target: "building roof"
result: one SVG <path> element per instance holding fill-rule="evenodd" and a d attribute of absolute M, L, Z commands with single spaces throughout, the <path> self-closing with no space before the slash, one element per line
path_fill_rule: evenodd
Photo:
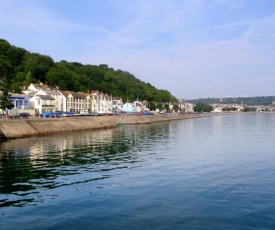
<path fill-rule="evenodd" d="M 59 92 L 52 90 L 47 89 L 43 89 L 43 90 L 46 94 L 59 95 Z"/>
<path fill-rule="evenodd" d="M 52 96 L 48 95 L 35 95 L 38 97 L 44 100 L 55 100 Z"/>
<path fill-rule="evenodd" d="M 138 101 L 134 101 L 133 103 L 137 106 L 142 106 L 143 104 L 142 103 Z"/>
<path fill-rule="evenodd" d="M 113 97 L 113 100 L 122 100 L 122 97 Z"/>
<path fill-rule="evenodd" d="M 60 93 L 66 97 L 71 93 L 71 91 L 61 90 L 59 90 Z"/>
<path fill-rule="evenodd" d="M 57 87 L 51 87 L 46 84 L 40 83 L 41 84 L 37 83 L 39 84 L 35 83 L 32 83 L 33 86 L 37 89 L 41 89 L 45 91 L 46 90 L 50 91 L 54 91 L 55 92 L 59 90 L 59 89 L 58 85 Z"/>
<path fill-rule="evenodd" d="M 51 88 L 47 85 L 42 83 L 38 84 L 37 83 L 33 83 L 33 86 L 38 89 L 42 89 L 45 90 Z"/>
<path fill-rule="evenodd" d="M 37 93 L 34 91 L 29 91 L 31 92 L 27 92 L 29 93 L 25 95 L 27 95 L 31 97 L 32 97 Z"/>
<path fill-rule="evenodd" d="M 31 97 L 29 95 L 23 94 L 12 94 L 11 97 Z"/>
<path fill-rule="evenodd" d="M 85 99 L 86 98 L 84 94 L 80 92 L 74 92 L 72 91 L 70 92 L 74 98 Z"/>

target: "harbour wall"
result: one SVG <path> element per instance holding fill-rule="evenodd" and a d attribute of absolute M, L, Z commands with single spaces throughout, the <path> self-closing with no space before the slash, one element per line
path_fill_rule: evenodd
<path fill-rule="evenodd" d="M 113 116 L 95 116 L 89 117 L 47 118 L 36 118 L 12 120 L 8 119 L 2 119 L 0 122 L 0 139 L 4 140 L 34 136 L 45 135 L 61 132 L 72 132 L 82 130 L 91 130 L 108 128 L 112 128 L 120 125 L 139 124 L 148 124 L 158 122 L 177 120 L 195 118 L 206 116 L 210 116 L 212 114 L 185 114 L 181 115 L 174 116 L 162 115 L 155 115 L 141 116 L 133 115 L 125 116 L 127 115 Z"/>

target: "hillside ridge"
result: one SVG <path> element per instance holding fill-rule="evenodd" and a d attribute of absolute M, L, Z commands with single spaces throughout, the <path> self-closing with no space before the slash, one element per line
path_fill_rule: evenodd
<path fill-rule="evenodd" d="M 158 89 L 150 84 L 142 81 L 129 72 L 120 70 L 121 69 L 115 70 L 106 64 L 96 65 L 89 64 L 85 65 L 78 62 L 70 62 L 63 60 L 59 62 L 55 62 L 50 56 L 44 55 L 37 53 L 32 53 L 22 48 L 14 46 L 4 39 L 0 39 L 0 76 L 3 78 L 6 74 L 11 82 L 11 91 L 14 93 L 20 93 L 22 88 L 26 87 L 31 83 L 39 83 L 41 82 L 53 87 L 57 87 L 60 89 L 78 92 L 89 92 L 92 90 L 97 90 L 106 93 L 115 97 L 122 97 L 124 101 L 128 100 L 131 101 L 136 100 L 137 96 L 141 100 L 161 102 L 172 102 L 177 100 L 168 90 Z"/>

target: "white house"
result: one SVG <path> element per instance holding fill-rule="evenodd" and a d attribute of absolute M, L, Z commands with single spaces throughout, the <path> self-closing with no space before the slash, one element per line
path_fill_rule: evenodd
<path fill-rule="evenodd" d="M 113 112 L 117 112 L 121 110 L 122 110 L 123 104 L 122 98 L 120 97 L 113 97 L 112 102 Z"/>
<path fill-rule="evenodd" d="M 108 96 L 108 94 L 105 94 L 96 90 L 92 90 L 91 94 L 92 106 L 92 110 L 95 112 L 100 112 L 105 113 L 109 111 L 112 111 L 113 104 L 112 100 L 112 96 Z"/>
<path fill-rule="evenodd" d="M 37 95 L 38 91 L 30 100 L 32 107 L 35 109 L 36 113 L 50 112 L 54 112 L 55 110 L 55 100 L 52 96 L 44 94 L 38 94 Z"/>
<path fill-rule="evenodd" d="M 132 103 L 128 103 L 128 102 L 124 104 L 122 108 L 123 112 L 130 113 L 135 113 L 136 112 L 136 108 L 134 104 Z"/>
<path fill-rule="evenodd" d="M 13 109 L 29 109 L 30 107 L 30 96 L 29 96 L 25 94 L 12 94 L 10 98 L 11 102 L 13 103 L 14 107 Z"/>
<path fill-rule="evenodd" d="M 141 102 L 137 101 L 135 101 L 134 100 L 133 105 L 135 108 L 135 112 L 139 113 L 143 111 L 144 111 L 144 106 Z"/>
<path fill-rule="evenodd" d="M 85 110 L 85 105 L 84 107 L 86 97 L 83 93 L 79 92 L 75 92 L 71 91 L 68 96 L 67 98 L 68 108 L 70 108 L 70 112 L 71 111 L 75 113 L 80 113 L 80 112 Z"/>
<path fill-rule="evenodd" d="M 185 112 L 189 113 L 192 112 L 190 113 L 194 112 L 194 108 L 193 110 L 194 106 L 194 105 L 190 103 L 185 103 L 184 107 L 185 105 Z"/>
<path fill-rule="evenodd" d="M 61 99 L 61 111 L 67 112 L 71 112 L 73 111 L 71 107 L 69 106 L 70 104 L 68 102 L 68 96 L 70 93 L 70 91 L 60 90 L 59 91 Z"/>
<path fill-rule="evenodd" d="M 91 111 L 94 112 L 98 112 L 99 110 L 98 95 L 92 92 L 90 95 L 91 99 Z"/>
<path fill-rule="evenodd" d="M 127 103 L 124 105 L 121 97 L 117 98 L 118 97 L 113 98 L 113 97 L 103 93 L 96 90 L 92 90 L 91 93 L 76 92 L 63 90 L 59 90 L 58 87 L 50 87 L 45 84 L 37 84 L 31 83 L 27 89 L 22 91 L 30 97 L 30 107 L 32 107 L 39 113 L 50 111 L 68 111 L 76 113 L 87 112 L 89 113 L 94 112 L 104 112 L 102 113 L 113 112 L 122 110 L 130 113 L 137 112 L 141 112 L 147 110 L 147 106 L 148 102 L 146 101 L 141 102 L 135 101 L 132 103 Z"/>
<path fill-rule="evenodd" d="M 54 88 L 55 87 L 50 87 L 47 85 L 42 83 L 38 84 L 35 84 L 31 83 L 27 89 L 28 90 L 23 90 L 24 93 L 30 95 L 32 91 L 33 92 L 37 95 L 48 95 L 54 98 L 54 102 L 52 102 L 54 105 L 54 111 L 62 111 L 63 109 L 63 103 L 64 103 L 62 95 L 59 90 L 58 87 Z M 34 101 L 34 99 L 31 100 Z"/>

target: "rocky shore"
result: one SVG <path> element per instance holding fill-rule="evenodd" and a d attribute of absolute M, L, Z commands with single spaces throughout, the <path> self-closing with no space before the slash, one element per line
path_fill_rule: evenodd
<path fill-rule="evenodd" d="M 1 141 L 15 138 L 19 138 L 42 135 L 47 135 L 59 132 L 70 132 L 82 130 L 91 130 L 109 128 L 116 127 L 120 125 L 139 124 L 148 124 L 158 122 L 177 120 L 195 118 L 206 116 L 210 116 L 213 114 L 185 114 L 173 116 L 163 115 L 140 116 L 132 115 L 128 116 L 124 115 L 116 116 L 94 116 L 90 117 L 48 118 L 36 118 L 12 120 L 8 119 L 4 119 L 0 121 L 0 137 Z"/>

